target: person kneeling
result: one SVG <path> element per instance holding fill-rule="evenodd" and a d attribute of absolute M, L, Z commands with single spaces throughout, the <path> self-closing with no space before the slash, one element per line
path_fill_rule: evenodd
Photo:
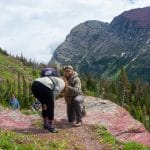
<path fill-rule="evenodd" d="M 74 127 L 78 127 L 82 125 L 82 118 L 85 114 L 84 99 L 84 95 L 81 89 L 81 82 L 79 77 L 77 73 L 78 72 L 75 72 L 72 66 L 69 65 L 64 68 L 64 76 L 66 79 L 66 88 L 64 96 L 65 96 L 65 100 L 67 104 L 67 112 L 68 120 Z"/>

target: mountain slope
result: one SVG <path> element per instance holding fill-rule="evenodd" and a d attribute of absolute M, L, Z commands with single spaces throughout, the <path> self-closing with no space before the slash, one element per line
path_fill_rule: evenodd
<path fill-rule="evenodd" d="M 71 33 L 67 36 L 65 41 L 57 48 L 49 64 L 72 64 L 76 69 L 82 73 L 87 74 L 93 74 L 97 76 L 108 77 L 112 77 L 117 73 L 121 66 L 126 67 L 130 79 L 141 78 L 145 80 L 150 81 L 150 62 L 149 64 L 150 56 L 150 7 L 142 8 L 132 10 L 125 12 L 118 16 L 114 18 L 110 24 L 97 21 L 87 21 L 80 24 L 71 30 Z"/>
<path fill-rule="evenodd" d="M 8 106 L 9 102 L 9 100 L 14 93 L 19 100 L 21 107 L 21 109 L 30 107 L 34 101 L 34 97 L 32 95 L 30 86 L 33 79 L 37 77 L 39 73 L 39 70 L 34 67 L 33 63 L 27 61 L 25 58 L 21 57 L 15 57 L 11 56 L 6 53 L 1 49 L 0 50 L 0 104 L 6 106 Z"/>
<path fill-rule="evenodd" d="M 8 80 L 12 81 L 17 80 L 17 76 L 19 71 L 22 75 L 24 75 L 28 81 L 31 81 L 34 77 L 36 73 L 33 74 L 33 68 L 23 64 L 22 62 L 13 57 L 3 53 L 3 50 L 1 50 L 0 53 L 0 80 Z"/>

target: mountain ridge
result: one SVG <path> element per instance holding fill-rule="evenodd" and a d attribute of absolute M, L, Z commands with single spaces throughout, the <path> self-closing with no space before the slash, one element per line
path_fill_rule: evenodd
<path fill-rule="evenodd" d="M 120 15 L 122 15 L 122 16 L 127 18 L 131 20 L 137 21 L 137 24 L 141 27 L 147 27 L 148 26 L 149 28 L 150 24 L 150 20 L 148 20 L 150 12 L 150 7 L 145 7 L 144 11 L 143 8 L 132 9 L 132 11 L 130 10 L 131 11 L 126 11 Z"/>
<path fill-rule="evenodd" d="M 149 61 L 150 57 L 150 24 L 149 26 L 150 19 L 148 18 L 145 19 L 146 22 L 140 26 L 141 20 L 138 21 L 136 20 L 138 17 L 134 19 L 128 19 L 135 15 L 135 12 L 141 13 L 140 20 L 142 16 L 150 16 L 150 7 L 146 7 L 144 8 L 135 9 L 128 11 L 124 12 L 120 15 L 114 18 L 110 24 L 99 21 L 87 21 L 78 25 L 72 29 L 69 35 L 67 36 L 65 41 L 56 49 L 52 58 L 49 64 L 60 64 L 64 65 L 69 64 L 73 65 L 80 73 L 87 74 L 92 74 L 96 76 L 100 76 L 110 78 L 114 77 L 122 66 L 125 67 L 129 75 L 129 79 L 133 80 L 138 78 L 142 78 L 143 80 L 150 81 L 149 77 L 150 75 L 150 65 Z"/>

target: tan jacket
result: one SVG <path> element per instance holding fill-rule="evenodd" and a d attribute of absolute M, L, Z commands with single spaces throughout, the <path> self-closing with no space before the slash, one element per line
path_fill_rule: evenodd
<path fill-rule="evenodd" d="M 83 93 L 81 87 L 81 81 L 77 73 L 75 71 L 73 75 L 70 79 L 66 80 L 68 81 L 68 86 L 66 91 L 64 95 L 65 99 L 66 102 L 69 103 L 74 100 L 75 97 L 79 95 L 83 95 Z"/>

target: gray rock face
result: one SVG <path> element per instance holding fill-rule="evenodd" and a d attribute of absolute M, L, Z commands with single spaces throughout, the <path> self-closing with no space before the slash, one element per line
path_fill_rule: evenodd
<path fill-rule="evenodd" d="M 80 24 L 71 30 L 71 33 L 67 36 L 65 41 L 60 45 L 59 45 L 54 54 L 49 64 L 70 64 L 74 66 L 80 73 L 88 74 L 92 74 L 97 76 L 108 77 L 114 77 L 114 76 L 122 66 L 126 67 L 130 79 L 141 78 L 150 81 L 150 47 L 150 16 L 150 6 L 145 8 L 136 9 L 125 12 L 118 16 L 114 18 L 110 24 L 98 21 L 88 21 Z"/>

